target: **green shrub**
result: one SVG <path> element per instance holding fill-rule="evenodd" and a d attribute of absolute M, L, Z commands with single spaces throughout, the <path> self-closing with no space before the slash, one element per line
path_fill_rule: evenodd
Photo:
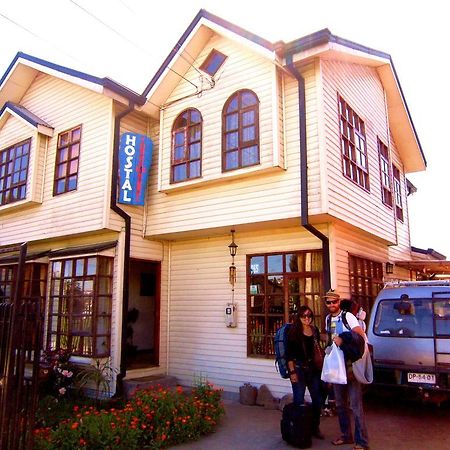
<path fill-rule="evenodd" d="M 132 399 L 121 409 L 99 410 L 93 407 L 75 407 L 71 418 L 62 421 L 54 428 L 46 427 L 35 430 L 35 445 L 38 450 L 63 449 L 90 449 L 119 449 L 163 448 L 198 438 L 213 431 L 224 412 L 221 400 L 221 390 L 215 389 L 209 382 L 195 387 L 189 395 L 180 388 L 174 389 L 154 388 L 138 391 Z"/>
<path fill-rule="evenodd" d="M 81 389 L 87 386 L 93 386 L 95 394 L 95 399 L 98 401 L 101 395 L 103 397 L 110 397 L 111 391 L 110 386 L 112 378 L 117 371 L 112 367 L 110 357 L 105 360 L 96 359 L 93 363 L 81 366 L 78 367 L 78 372 L 75 378 L 74 383 L 77 389 Z"/>

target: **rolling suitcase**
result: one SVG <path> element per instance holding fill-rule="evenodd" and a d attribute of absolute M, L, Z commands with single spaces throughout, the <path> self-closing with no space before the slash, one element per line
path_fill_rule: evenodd
<path fill-rule="evenodd" d="M 312 410 L 310 405 L 297 406 L 292 403 L 285 405 L 283 410 L 280 425 L 282 437 L 287 443 L 295 447 L 304 449 L 305 448 L 310 448 L 312 444 Z"/>

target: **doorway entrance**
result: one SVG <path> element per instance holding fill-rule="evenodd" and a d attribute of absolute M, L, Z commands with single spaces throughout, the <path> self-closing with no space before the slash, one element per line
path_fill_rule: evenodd
<path fill-rule="evenodd" d="M 159 364 L 160 315 L 160 263 L 135 259 L 131 259 L 130 264 L 130 274 L 129 297 L 128 313 L 126 319 L 127 320 L 126 365 L 127 370 L 138 369 L 155 366 Z"/>

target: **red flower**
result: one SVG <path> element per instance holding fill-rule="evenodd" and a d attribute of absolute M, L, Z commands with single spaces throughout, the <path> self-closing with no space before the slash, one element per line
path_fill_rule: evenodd
<path fill-rule="evenodd" d="M 71 430 L 72 429 L 74 430 L 78 428 L 79 424 L 78 422 L 74 422 L 71 426 Z"/>

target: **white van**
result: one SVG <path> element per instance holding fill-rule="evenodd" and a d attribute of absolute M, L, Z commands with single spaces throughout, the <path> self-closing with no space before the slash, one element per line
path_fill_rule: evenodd
<path fill-rule="evenodd" d="M 413 282 L 407 281 L 387 283 L 377 297 L 373 306 L 367 332 L 369 341 L 373 348 L 374 384 L 414 389 L 425 399 L 440 402 L 450 397 L 450 280 L 443 281 L 429 281 Z"/>

